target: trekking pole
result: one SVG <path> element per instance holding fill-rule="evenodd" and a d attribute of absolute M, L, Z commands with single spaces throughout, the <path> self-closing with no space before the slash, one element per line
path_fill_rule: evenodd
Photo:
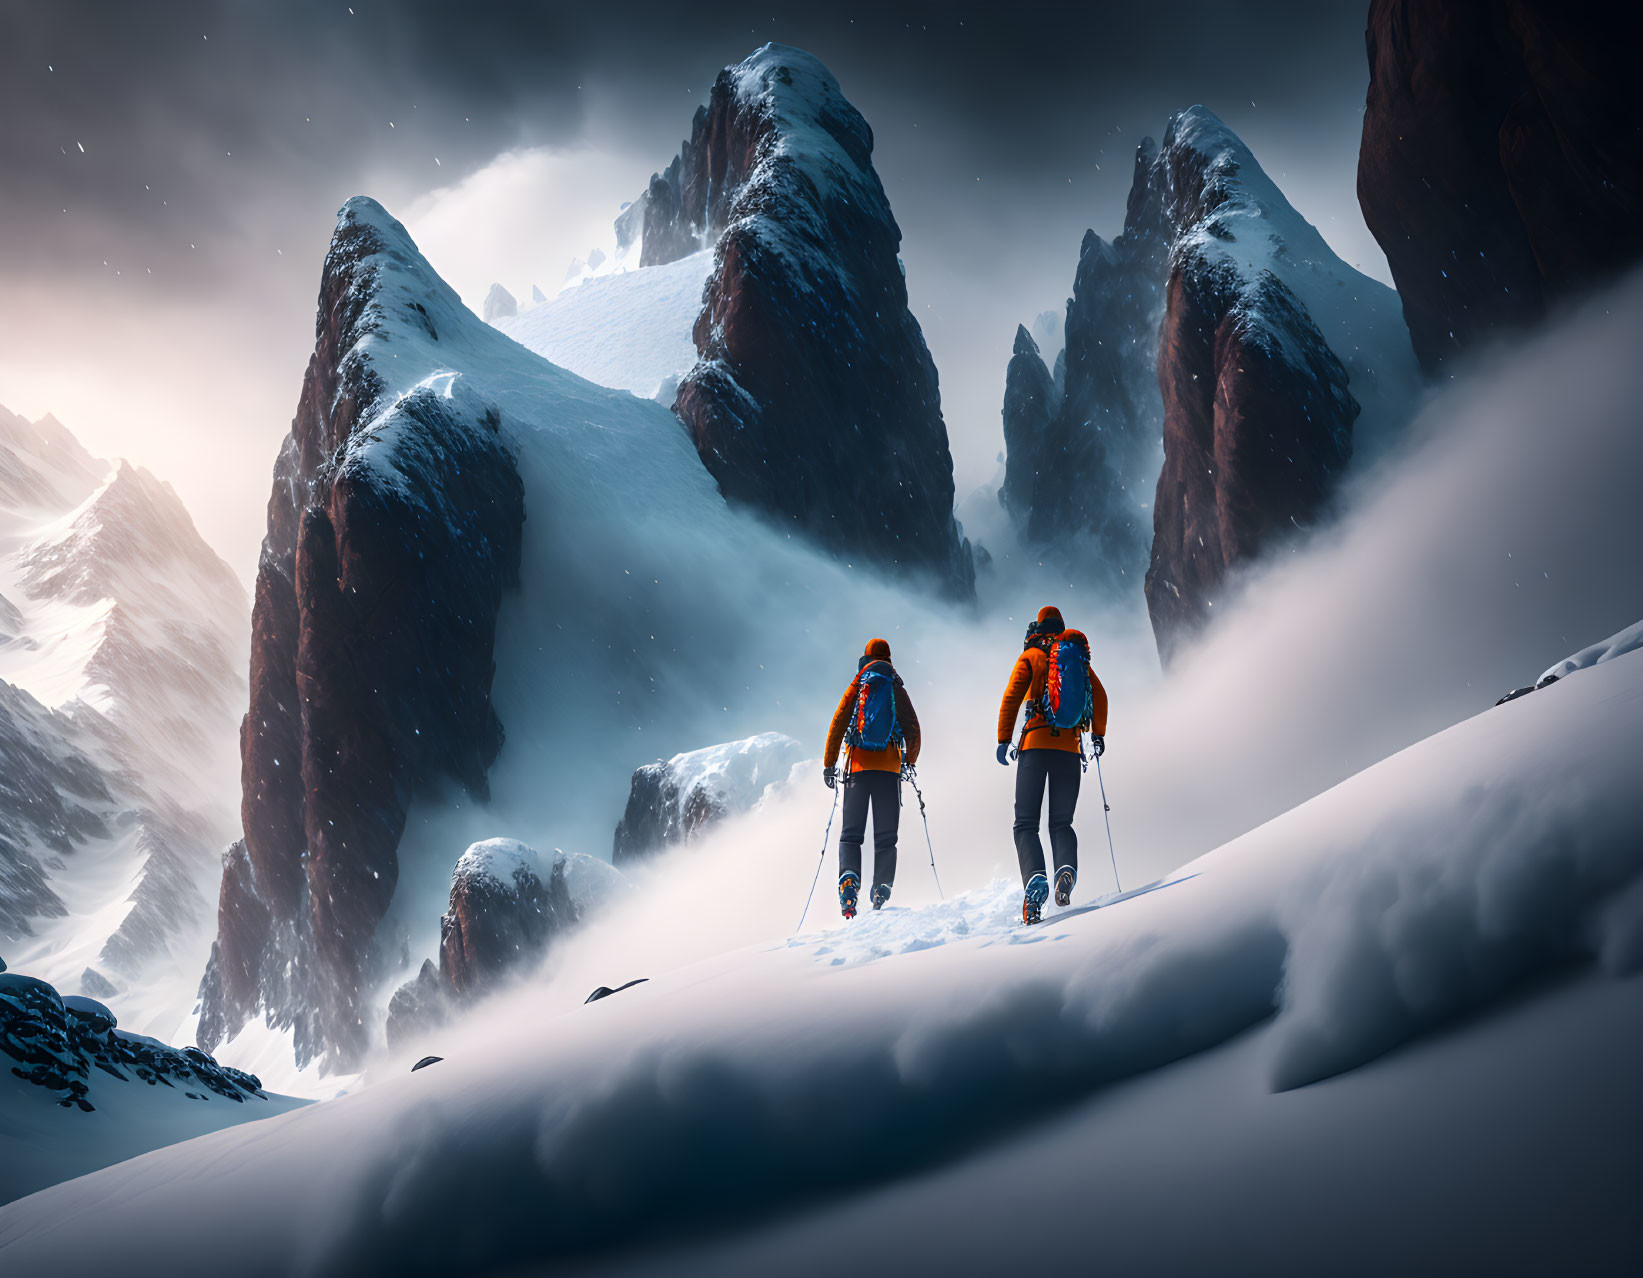
<path fill-rule="evenodd" d="M 1110 805 L 1107 801 L 1100 765 L 1100 755 L 1096 754 L 1095 759 L 1104 810 L 1104 816 L 1109 843 L 1109 851 L 1112 867 L 1114 871 L 1115 885 L 1121 894 L 1122 889 L 1116 864 L 1116 859 L 1110 825 Z"/>
<path fill-rule="evenodd" d="M 825 860 L 830 838 L 831 826 L 837 811 L 840 792 L 845 782 L 841 776 L 836 781 L 834 788 L 834 796 L 816 870 L 803 912 L 795 931 L 801 930 L 813 899 L 814 891 L 819 879 L 820 870 Z M 845 761 L 848 766 L 848 754 Z"/>
<path fill-rule="evenodd" d="M 913 787 L 918 800 L 922 820 L 925 828 L 932 872 L 938 891 L 938 895 L 944 903 L 945 898 L 936 867 L 924 800 L 916 779 L 916 773 L 911 764 L 904 769 L 904 774 Z"/>

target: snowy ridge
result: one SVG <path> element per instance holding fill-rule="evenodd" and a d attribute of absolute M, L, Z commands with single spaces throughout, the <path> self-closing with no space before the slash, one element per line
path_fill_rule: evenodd
<path fill-rule="evenodd" d="M 801 50 L 770 42 L 727 71 L 735 88 L 737 111 L 767 118 L 771 125 L 762 131 L 753 165 L 731 197 L 727 227 L 757 224 L 760 239 L 780 256 L 781 269 L 800 293 L 851 286 L 853 278 L 839 271 L 821 247 L 829 243 L 828 203 L 853 206 L 869 219 L 896 226 L 883 187 L 871 163 L 871 131 L 857 110 L 845 99 L 835 77 L 817 58 Z M 782 216 L 768 214 L 774 191 Z M 818 286 L 817 274 L 829 276 L 827 286 Z"/>
<path fill-rule="evenodd" d="M 1302 370 L 1308 368 L 1308 352 L 1288 341 L 1289 325 L 1271 322 L 1270 278 L 1296 298 L 1350 376 L 1350 391 L 1363 410 L 1353 433 L 1362 453 L 1379 454 L 1400 426 L 1420 388 L 1420 376 L 1396 292 L 1343 263 L 1309 222 L 1295 210 L 1240 138 L 1206 107 L 1198 104 L 1171 117 L 1154 175 L 1175 230 L 1171 267 L 1193 260 L 1234 279 L 1244 299 L 1242 310 L 1253 331 L 1263 334 L 1271 350 Z"/>
<path fill-rule="evenodd" d="M 418 1274 L 546 1260 L 611 1245 L 638 1212 L 651 1244 L 777 1208 L 945 1161 L 1110 1082 L 1215 1048 L 1268 1020 L 1265 1086 L 1278 1091 L 1354 1069 L 1426 1030 L 1461 1019 L 1542 974 L 1584 959 L 1617 977 L 1643 969 L 1643 823 L 1630 762 L 1643 750 L 1643 723 L 1623 704 L 1643 694 L 1643 659 L 1632 653 L 1540 695 L 1441 732 L 1184 869 L 1195 876 L 1104 909 L 1055 912 L 1034 932 L 989 927 L 986 894 L 949 906 L 974 920 L 933 947 L 836 967 L 811 941 L 707 961 L 586 1009 L 564 998 L 534 1029 L 506 1009 L 505 1048 L 481 1049 L 472 1037 L 464 1054 L 312 1111 L 162 1151 L 39 1196 L 26 1212 L 0 1210 L 0 1258 L 26 1266 L 48 1257 L 89 1265 L 117 1249 L 159 1250 L 182 1212 L 208 1232 L 181 1272 L 203 1272 L 232 1228 L 249 1274 L 286 1272 L 294 1260 L 291 1219 L 311 1222 L 302 1258 L 327 1273 L 377 1266 Z M 872 1142 L 841 1141 L 829 1100 L 845 1088 Z M 536 1228 L 521 1232 L 505 1222 L 521 1192 L 544 1206 Z M 707 1132 L 737 1155 L 701 1177 L 700 1146 Z M 894 911 L 875 922 L 887 935 L 921 926 Z M 260 1210 L 248 1218 L 228 1210 L 255 1186 Z M 452 1212 L 475 1226 L 453 1239 Z M 331 1169 L 323 1185 L 308 1173 L 319 1160 Z"/>
<path fill-rule="evenodd" d="M 1536 682 L 1537 688 L 1570 675 L 1643 648 L 1643 621 L 1639 621 L 1601 642 L 1582 649 L 1547 669 Z"/>

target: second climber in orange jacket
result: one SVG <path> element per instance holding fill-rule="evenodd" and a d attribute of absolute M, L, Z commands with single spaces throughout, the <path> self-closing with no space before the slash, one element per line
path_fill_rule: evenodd
<path fill-rule="evenodd" d="M 874 872 L 870 897 L 874 910 L 881 909 L 890 897 L 896 869 L 902 765 L 916 765 L 921 743 L 919 722 L 904 684 L 890 663 L 890 647 L 883 638 L 874 638 L 867 644 L 856 674 L 845 691 L 830 724 L 824 752 L 824 780 L 830 789 L 840 783 L 837 765 L 841 750 L 848 746 L 848 769 L 843 781 L 843 823 L 839 846 L 839 902 L 845 919 L 855 917 L 861 881 L 863 845 L 870 808 L 874 831 Z"/>
<path fill-rule="evenodd" d="M 1013 836 L 1024 887 L 1023 922 L 1038 923 L 1049 889 L 1039 827 L 1046 791 L 1049 799 L 1049 834 L 1055 865 L 1055 893 L 1057 905 L 1068 905 L 1077 878 L 1078 842 L 1072 826 L 1084 765 L 1082 733 L 1089 730 L 1095 756 L 1104 754 L 1108 707 L 1107 693 L 1089 665 L 1089 644 L 1082 632 L 1066 630 L 1058 609 L 1047 605 L 1028 628 L 1023 651 L 1015 662 L 1000 707 L 997 726 L 997 762 L 1008 767 L 1014 725 L 1024 702 L 1028 713 L 1019 748 L 1015 793 Z M 1051 721 L 1051 690 L 1060 694 L 1060 661 L 1064 655 L 1081 665 L 1090 699 L 1067 713 L 1061 728 Z M 1067 683 L 1077 689 L 1079 670 L 1068 673 Z"/>

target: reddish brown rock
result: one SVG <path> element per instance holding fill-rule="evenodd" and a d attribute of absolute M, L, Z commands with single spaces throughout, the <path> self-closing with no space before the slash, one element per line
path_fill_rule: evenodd
<path fill-rule="evenodd" d="M 953 518 L 953 470 L 934 363 L 911 311 L 899 260 L 900 232 L 871 161 L 872 133 L 823 65 L 800 50 L 769 44 L 720 75 L 679 157 L 647 192 L 644 262 L 662 261 L 716 240 L 714 269 L 693 334 L 699 360 L 680 385 L 674 407 L 724 495 L 835 552 L 927 579 L 959 597 L 973 594 L 974 562 Z"/>
<path fill-rule="evenodd" d="M 1613 276 L 1643 252 L 1643 131 L 1630 97 L 1643 47 L 1643 21 L 1627 6 L 1561 3 L 1556 0 L 1373 0 L 1366 35 L 1370 75 L 1359 160 L 1358 194 L 1365 220 L 1386 253 L 1418 356 L 1427 373 L 1491 337 L 1539 321 L 1552 301 Z"/>
<path fill-rule="evenodd" d="M 1251 560 L 1290 531 L 1313 521 L 1324 507 L 1334 482 L 1351 457 L 1351 427 L 1359 408 L 1347 390 L 1347 374 L 1288 290 L 1270 275 L 1259 283 L 1259 306 L 1251 306 L 1249 292 L 1228 288 L 1228 279 L 1197 271 L 1188 260 L 1171 273 L 1159 352 L 1159 374 L 1164 404 L 1164 467 L 1159 479 L 1154 541 L 1145 590 L 1161 658 L 1168 664 L 1181 643 L 1209 621 L 1217 595 L 1234 566 Z"/>
<path fill-rule="evenodd" d="M 1413 360 L 1400 330 L 1392 343 L 1386 324 L 1396 325 L 1395 297 L 1335 259 L 1314 230 L 1287 203 L 1236 136 L 1203 107 L 1172 117 L 1151 176 L 1173 233 L 1157 367 L 1163 413 L 1163 464 L 1157 483 L 1145 594 L 1161 658 L 1167 664 L 1210 617 L 1231 586 L 1234 573 L 1325 513 L 1334 485 L 1353 455 L 1353 429 L 1362 409 L 1354 392 L 1359 378 L 1383 415 L 1394 412 L 1399 363 L 1413 376 Z"/>
<path fill-rule="evenodd" d="M 322 1055 L 329 1066 L 356 1065 L 368 1041 L 362 1002 L 373 982 L 375 932 L 397 882 L 397 850 L 408 806 L 419 792 L 451 780 L 483 796 L 486 770 L 501 748 L 502 729 L 490 701 L 496 619 L 502 593 L 518 579 L 523 487 L 493 411 L 474 421 L 445 395 L 418 391 L 383 404 L 384 386 L 370 355 L 395 325 L 412 327 L 418 340 L 439 340 L 422 299 L 447 293 L 396 222 L 369 200 L 354 200 L 342 212 L 322 276 L 316 342 L 295 419 L 276 466 L 253 610 L 250 705 L 241 733 L 243 840 L 226 857 L 216 942 L 202 987 L 201 1043 L 209 1049 L 255 1014 L 294 1029 L 299 1064 Z"/>

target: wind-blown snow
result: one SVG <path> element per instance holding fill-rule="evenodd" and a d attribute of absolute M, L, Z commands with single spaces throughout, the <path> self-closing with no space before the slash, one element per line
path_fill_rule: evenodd
<path fill-rule="evenodd" d="M 796 765 L 807 759 L 806 751 L 799 742 L 781 733 L 767 732 L 740 741 L 728 742 L 672 756 L 664 765 L 671 781 L 676 785 L 682 803 L 698 788 L 711 795 L 729 812 L 747 811 L 764 798 L 771 787 L 787 781 Z"/>
<path fill-rule="evenodd" d="M 168 1254 L 177 1273 L 204 1272 L 231 1246 L 246 1274 L 470 1271 L 613 1246 L 641 1219 L 652 1246 L 684 1230 L 734 1230 L 770 1211 L 939 1162 L 1117 1080 L 1217 1046 L 1272 1017 L 1266 1084 L 1277 1090 L 1358 1067 L 1420 1032 L 1468 1015 L 1539 976 L 1594 957 L 1616 979 L 1643 965 L 1643 805 L 1636 802 L 1635 759 L 1643 754 L 1643 657 L 1634 653 L 1440 733 L 1185 868 L 1194 877 L 1100 910 L 1061 910 L 1034 932 L 980 926 L 926 949 L 836 967 L 811 944 L 770 946 L 681 969 L 587 1008 L 558 984 L 499 1000 L 441 1065 L 302 1112 L 154 1153 L 0 1211 L 0 1258 L 10 1267 L 46 1264 L 93 1267 L 121 1254 Z M 166 1247 L 186 1218 L 196 1244 L 183 1256 Z M 531 1229 L 518 1229 L 522 1203 L 533 1203 Z M 849 1130 L 841 1133 L 838 1098 L 848 1098 Z"/>
<path fill-rule="evenodd" d="M 1537 681 L 1537 685 L 1542 685 L 1633 651 L 1643 648 L 1643 621 L 1639 621 L 1601 642 L 1584 648 L 1547 669 Z"/>
<path fill-rule="evenodd" d="M 688 372 L 697 359 L 692 330 L 702 306 L 702 290 L 712 266 L 712 251 L 706 250 L 664 265 L 591 277 L 516 315 L 493 320 L 500 330 L 549 361 L 598 384 L 650 398 Z"/>

